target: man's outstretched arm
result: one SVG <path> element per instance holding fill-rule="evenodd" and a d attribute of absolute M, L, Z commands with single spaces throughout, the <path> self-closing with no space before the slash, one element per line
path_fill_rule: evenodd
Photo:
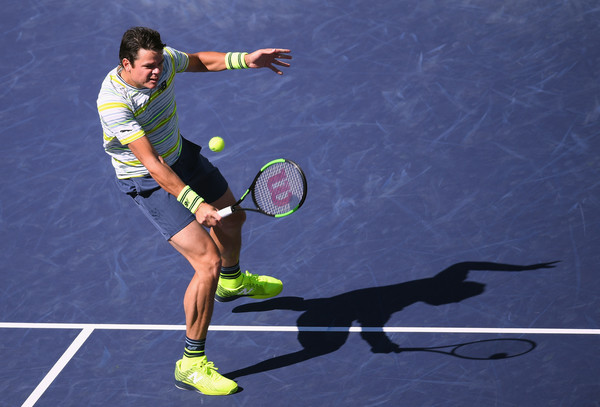
<path fill-rule="evenodd" d="M 244 66 L 250 68 L 268 68 L 280 75 L 284 73 L 276 66 L 289 67 L 290 64 L 280 60 L 285 59 L 292 59 L 289 49 L 284 49 L 270 48 L 268 49 L 261 49 L 248 54 L 246 53 L 232 53 L 242 57 Z M 228 66 L 226 61 L 228 53 L 217 52 L 213 51 L 203 51 L 198 53 L 189 54 L 189 65 L 185 72 L 216 72 L 226 70 Z M 236 66 L 236 61 L 234 61 L 232 66 Z"/>

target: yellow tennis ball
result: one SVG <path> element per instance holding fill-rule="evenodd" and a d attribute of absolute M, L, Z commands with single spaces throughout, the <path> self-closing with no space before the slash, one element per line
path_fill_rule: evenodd
<path fill-rule="evenodd" d="M 219 152 L 223 150 L 225 145 L 223 138 L 219 137 L 212 137 L 209 142 L 209 149 L 215 152 Z"/>

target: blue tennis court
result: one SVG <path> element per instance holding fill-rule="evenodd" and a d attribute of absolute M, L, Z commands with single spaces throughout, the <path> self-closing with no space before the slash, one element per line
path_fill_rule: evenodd
<path fill-rule="evenodd" d="M 595 1 L 428 1 L 187 1 L 141 0 L 122 2 L 8 0 L 0 16 L 4 57 L 0 70 L 0 132 L 4 145 L 1 191 L 0 406 L 383 406 L 598 406 L 600 402 L 600 280 L 597 271 L 600 260 L 600 8 Z M 223 136 L 227 146 L 222 153 L 204 152 L 228 179 L 232 190 L 240 196 L 263 163 L 285 156 L 303 167 L 310 185 L 305 205 L 296 214 L 279 220 L 249 213 L 244 232 L 242 268 L 282 279 L 285 289 L 277 298 L 216 303 L 206 353 L 224 375 L 237 381 L 242 391 L 222 398 L 175 389 L 172 371 L 184 348 L 185 326 L 182 298 L 194 270 L 113 185 L 114 172 L 104 149 L 95 101 L 103 78 L 118 62 L 118 46 L 124 30 L 139 24 L 157 29 L 168 46 L 184 51 L 249 51 L 266 47 L 291 48 L 294 59 L 281 77 L 266 70 L 177 75 L 177 105 L 183 136 L 206 147 L 211 136 Z"/>

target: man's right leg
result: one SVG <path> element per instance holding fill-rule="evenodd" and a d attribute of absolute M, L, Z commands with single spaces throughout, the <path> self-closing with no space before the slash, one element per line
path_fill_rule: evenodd
<path fill-rule="evenodd" d="M 196 337 L 206 337 L 211 318 L 214 303 L 213 298 L 219 275 L 221 261 L 217 247 L 205 229 L 197 222 L 193 221 L 169 240 L 172 246 L 186 258 L 193 268 L 195 272 L 184 296 L 184 308 L 186 316 L 186 333 Z"/>
<path fill-rule="evenodd" d="M 186 291 L 184 298 L 184 309 L 186 317 L 186 332 L 187 342 L 200 343 L 205 342 L 213 310 L 215 292 L 219 276 L 221 261 L 218 249 L 206 230 L 197 221 L 193 221 L 169 240 L 172 246 L 182 254 L 190 263 L 194 270 L 194 275 Z M 237 391 L 237 384 L 217 373 L 212 362 L 208 362 L 202 348 L 202 353 L 191 357 L 194 352 L 187 352 L 183 359 L 177 362 L 175 373 L 177 387 L 184 389 L 195 390 L 205 394 L 218 395 L 232 394 Z"/>

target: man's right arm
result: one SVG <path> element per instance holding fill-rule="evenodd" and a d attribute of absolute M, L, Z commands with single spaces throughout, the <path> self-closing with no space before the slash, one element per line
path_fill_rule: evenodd
<path fill-rule="evenodd" d="M 132 152 L 138 159 L 160 186 L 165 190 L 176 197 L 186 185 L 183 182 L 179 177 L 156 151 L 146 136 L 142 136 L 127 145 Z"/>
<path fill-rule="evenodd" d="M 147 170 L 155 181 L 166 191 L 176 197 L 178 197 L 180 192 L 187 186 L 156 151 L 146 136 L 143 136 L 128 144 L 129 148 Z M 195 213 L 197 221 L 205 226 L 210 227 L 215 226 L 220 219 L 216 208 L 206 203 L 202 203 Z"/>

